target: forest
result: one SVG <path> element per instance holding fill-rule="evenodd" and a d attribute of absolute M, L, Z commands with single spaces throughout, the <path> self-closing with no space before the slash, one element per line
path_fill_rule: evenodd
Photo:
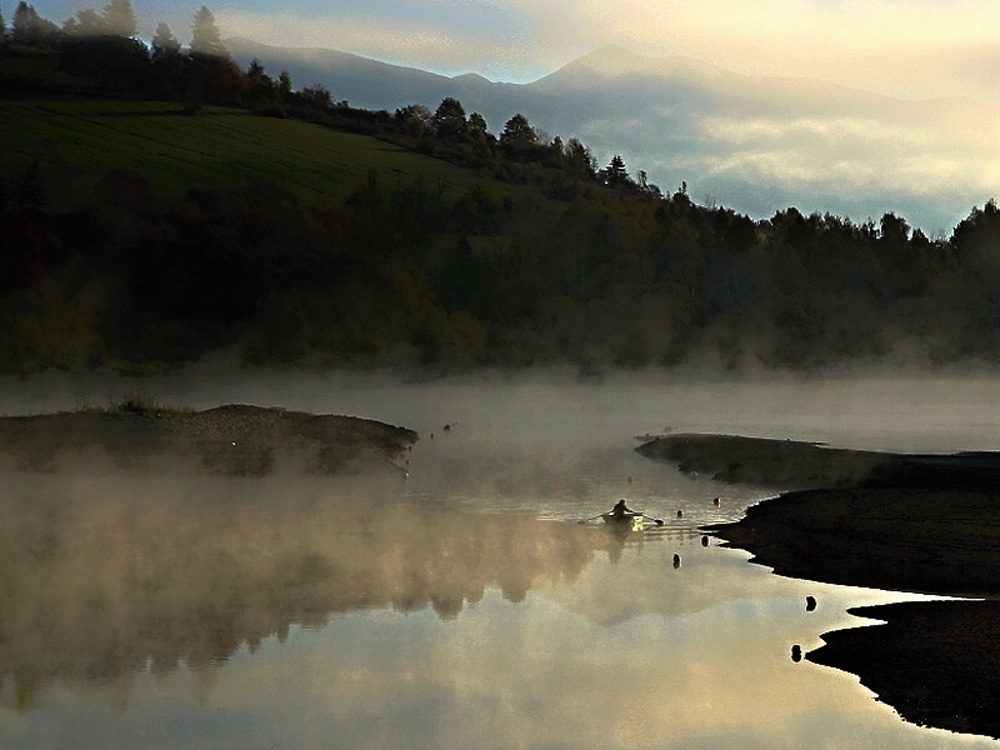
<path fill-rule="evenodd" d="M 410 367 L 433 371 L 571 364 L 587 374 L 611 367 L 675 367 L 692 363 L 736 372 L 756 368 L 802 370 L 875 362 L 923 366 L 1000 361 L 1000 210 L 992 199 L 973 209 L 948 237 L 929 238 L 893 213 L 860 224 L 829 214 L 804 215 L 791 207 L 763 220 L 692 201 L 685 184 L 665 192 L 616 156 L 601 168 L 584 143 L 546 136 L 521 114 L 514 114 L 495 135 L 482 116 L 453 99 L 378 112 L 355 109 L 318 84 L 297 88 L 286 72 L 269 73 L 256 60 L 244 71 L 229 58 L 207 7 L 195 14 L 187 47 L 162 22 L 149 46 L 135 38 L 136 23 L 130 0 L 111 0 L 104 8 L 84 10 L 58 27 L 21 1 L 9 26 L 0 16 L 0 100 L 169 102 L 180 127 L 197 130 L 219 106 L 257 118 L 304 123 L 317 130 L 355 133 L 453 165 L 469 175 L 459 190 L 414 174 L 402 183 L 387 171 L 359 164 L 361 174 L 342 195 L 302 196 L 277 183 L 199 184 L 164 193 L 140 164 L 109 168 L 94 186 L 81 185 L 79 205 L 55 205 L 52 160 L 12 142 L 0 143 L 0 160 L 18 167 L 0 185 L 0 370 L 21 374 L 53 368 L 69 371 L 107 370 L 139 374 L 188 363 L 216 350 L 232 353 L 243 365 L 290 364 L 332 367 Z"/>

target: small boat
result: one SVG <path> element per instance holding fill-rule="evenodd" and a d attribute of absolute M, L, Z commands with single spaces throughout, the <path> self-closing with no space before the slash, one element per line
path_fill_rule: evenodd
<path fill-rule="evenodd" d="M 644 514 L 637 512 L 627 512 L 623 514 L 617 514 L 613 512 L 603 513 L 601 517 L 605 523 L 613 526 L 618 529 L 628 529 L 632 531 L 642 531 L 646 520 Z"/>

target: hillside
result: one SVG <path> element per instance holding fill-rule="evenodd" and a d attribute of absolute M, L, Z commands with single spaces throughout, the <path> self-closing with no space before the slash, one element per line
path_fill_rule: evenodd
<path fill-rule="evenodd" d="M 323 195 L 342 201 L 374 170 L 387 188 L 403 187 L 418 179 L 454 197 L 484 178 L 444 161 L 428 157 L 366 135 L 341 132 L 294 120 L 255 116 L 244 110 L 210 106 L 197 117 L 184 116 L 179 105 L 167 102 L 91 100 L 0 101 L 0 177 L 10 185 L 35 161 L 42 167 L 49 208 L 56 210 L 79 209 L 91 203 L 94 188 L 110 169 L 137 170 L 160 195 L 178 195 L 195 186 L 234 187 L 249 185 L 269 185 L 307 202 Z"/>
<path fill-rule="evenodd" d="M 834 215 L 784 210 L 763 221 L 691 200 L 685 185 L 669 195 L 615 156 L 602 170 L 587 145 L 572 137 L 545 136 L 520 113 L 498 131 L 455 99 L 409 105 L 390 113 L 348 107 L 320 86 L 295 89 L 285 73 L 273 79 L 258 63 L 243 70 L 226 56 L 152 55 L 133 39 L 62 40 L 50 48 L 4 50 L 0 58 L 0 90 L 11 94 L 0 105 L 0 369 L 23 374 L 47 368 L 143 372 L 180 365 L 221 349 L 246 365 L 393 366 L 430 370 L 572 364 L 589 374 L 607 367 L 694 366 L 805 369 L 889 360 L 913 365 L 1000 360 L 1000 268 L 995 261 L 1000 211 L 992 200 L 957 225 L 949 239 L 931 239 L 892 212 L 861 224 Z M 633 56 L 607 49 L 543 82 L 565 91 L 599 76 L 615 81 L 637 65 Z M 617 86 L 624 106 L 635 87 Z M 460 83 L 483 87 L 483 80 L 465 75 Z"/>
<path fill-rule="evenodd" d="M 971 206 L 987 198 L 994 188 L 974 165 L 995 161 L 993 142 L 980 136 L 996 122 L 997 110 L 986 102 L 952 99 L 906 100 L 800 77 L 791 69 L 785 77 L 749 75 L 678 56 L 648 57 L 615 46 L 598 49 L 533 82 L 515 84 L 488 81 L 476 76 L 447 77 L 332 50 L 270 46 L 242 39 L 229 39 L 226 46 L 244 68 L 255 57 L 270 70 L 288 70 L 299 85 L 324 84 L 336 99 L 367 108 L 392 110 L 415 102 L 433 106 L 444 97 L 458 97 L 470 111 L 480 111 L 494 130 L 519 111 L 547 133 L 582 139 L 602 164 L 616 153 L 647 171 L 654 183 L 674 187 L 685 181 L 696 198 L 712 197 L 717 202 L 760 219 L 793 205 L 805 213 L 828 212 L 862 221 L 894 210 L 929 235 L 947 231 Z M 956 154 L 968 154 L 968 160 L 956 160 Z"/>

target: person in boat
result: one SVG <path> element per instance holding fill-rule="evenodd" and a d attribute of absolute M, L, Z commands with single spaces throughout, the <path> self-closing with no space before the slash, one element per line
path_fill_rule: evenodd
<path fill-rule="evenodd" d="M 635 514 L 635 511 L 627 507 L 625 499 L 621 498 L 614 506 L 610 513 L 615 519 L 622 519 Z"/>

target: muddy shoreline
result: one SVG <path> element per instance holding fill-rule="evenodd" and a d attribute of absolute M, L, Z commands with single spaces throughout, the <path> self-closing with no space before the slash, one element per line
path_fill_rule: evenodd
<path fill-rule="evenodd" d="M 1000 716 L 995 712 L 1000 698 L 1000 553 L 1000 530 L 993 524 L 1000 506 L 1000 494 L 960 490 L 854 489 L 790 492 L 750 508 L 742 521 L 705 528 L 726 541 L 721 545 L 750 551 L 754 563 L 772 567 L 776 574 L 837 584 L 971 598 L 965 600 L 912 602 L 850 609 L 850 613 L 885 622 L 823 634 L 824 645 L 804 655 L 807 660 L 851 673 L 906 720 L 919 725 L 1000 738 Z"/>
<path fill-rule="evenodd" d="M 0 418 L 0 470 L 51 474 L 66 467 L 84 465 L 100 466 L 106 463 L 117 470 L 142 470 L 159 465 L 173 472 L 189 471 L 237 476 L 262 476 L 281 470 L 301 471 L 310 474 L 348 474 L 383 470 L 400 471 L 399 458 L 419 437 L 413 430 L 359 418 L 335 415 L 318 415 L 281 409 L 232 404 L 202 411 L 141 408 L 127 403 L 120 408 Z"/>
<path fill-rule="evenodd" d="M 721 435 L 666 436 L 645 443 L 636 450 L 651 459 L 673 462 L 683 471 L 697 471 L 720 480 L 798 488 L 752 506 L 741 521 L 703 528 L 723 540 L 722 545 L 749 551 L 753 562 L 770 567 L 779 575 L 836 584 L 966 598 L 952 601 L 921 601 L 850 609 L 850 613 L 882 622 L 823 634 L 824 645 L 805 655 L 807 660 L 854 674 L 884 702 L 913 724 L 1000 738 L 1000 648 L 1000 500 L 1000 454 L 991 452 L 942 455 L 909 455 L 835 449 L 816 444 Z"/>

